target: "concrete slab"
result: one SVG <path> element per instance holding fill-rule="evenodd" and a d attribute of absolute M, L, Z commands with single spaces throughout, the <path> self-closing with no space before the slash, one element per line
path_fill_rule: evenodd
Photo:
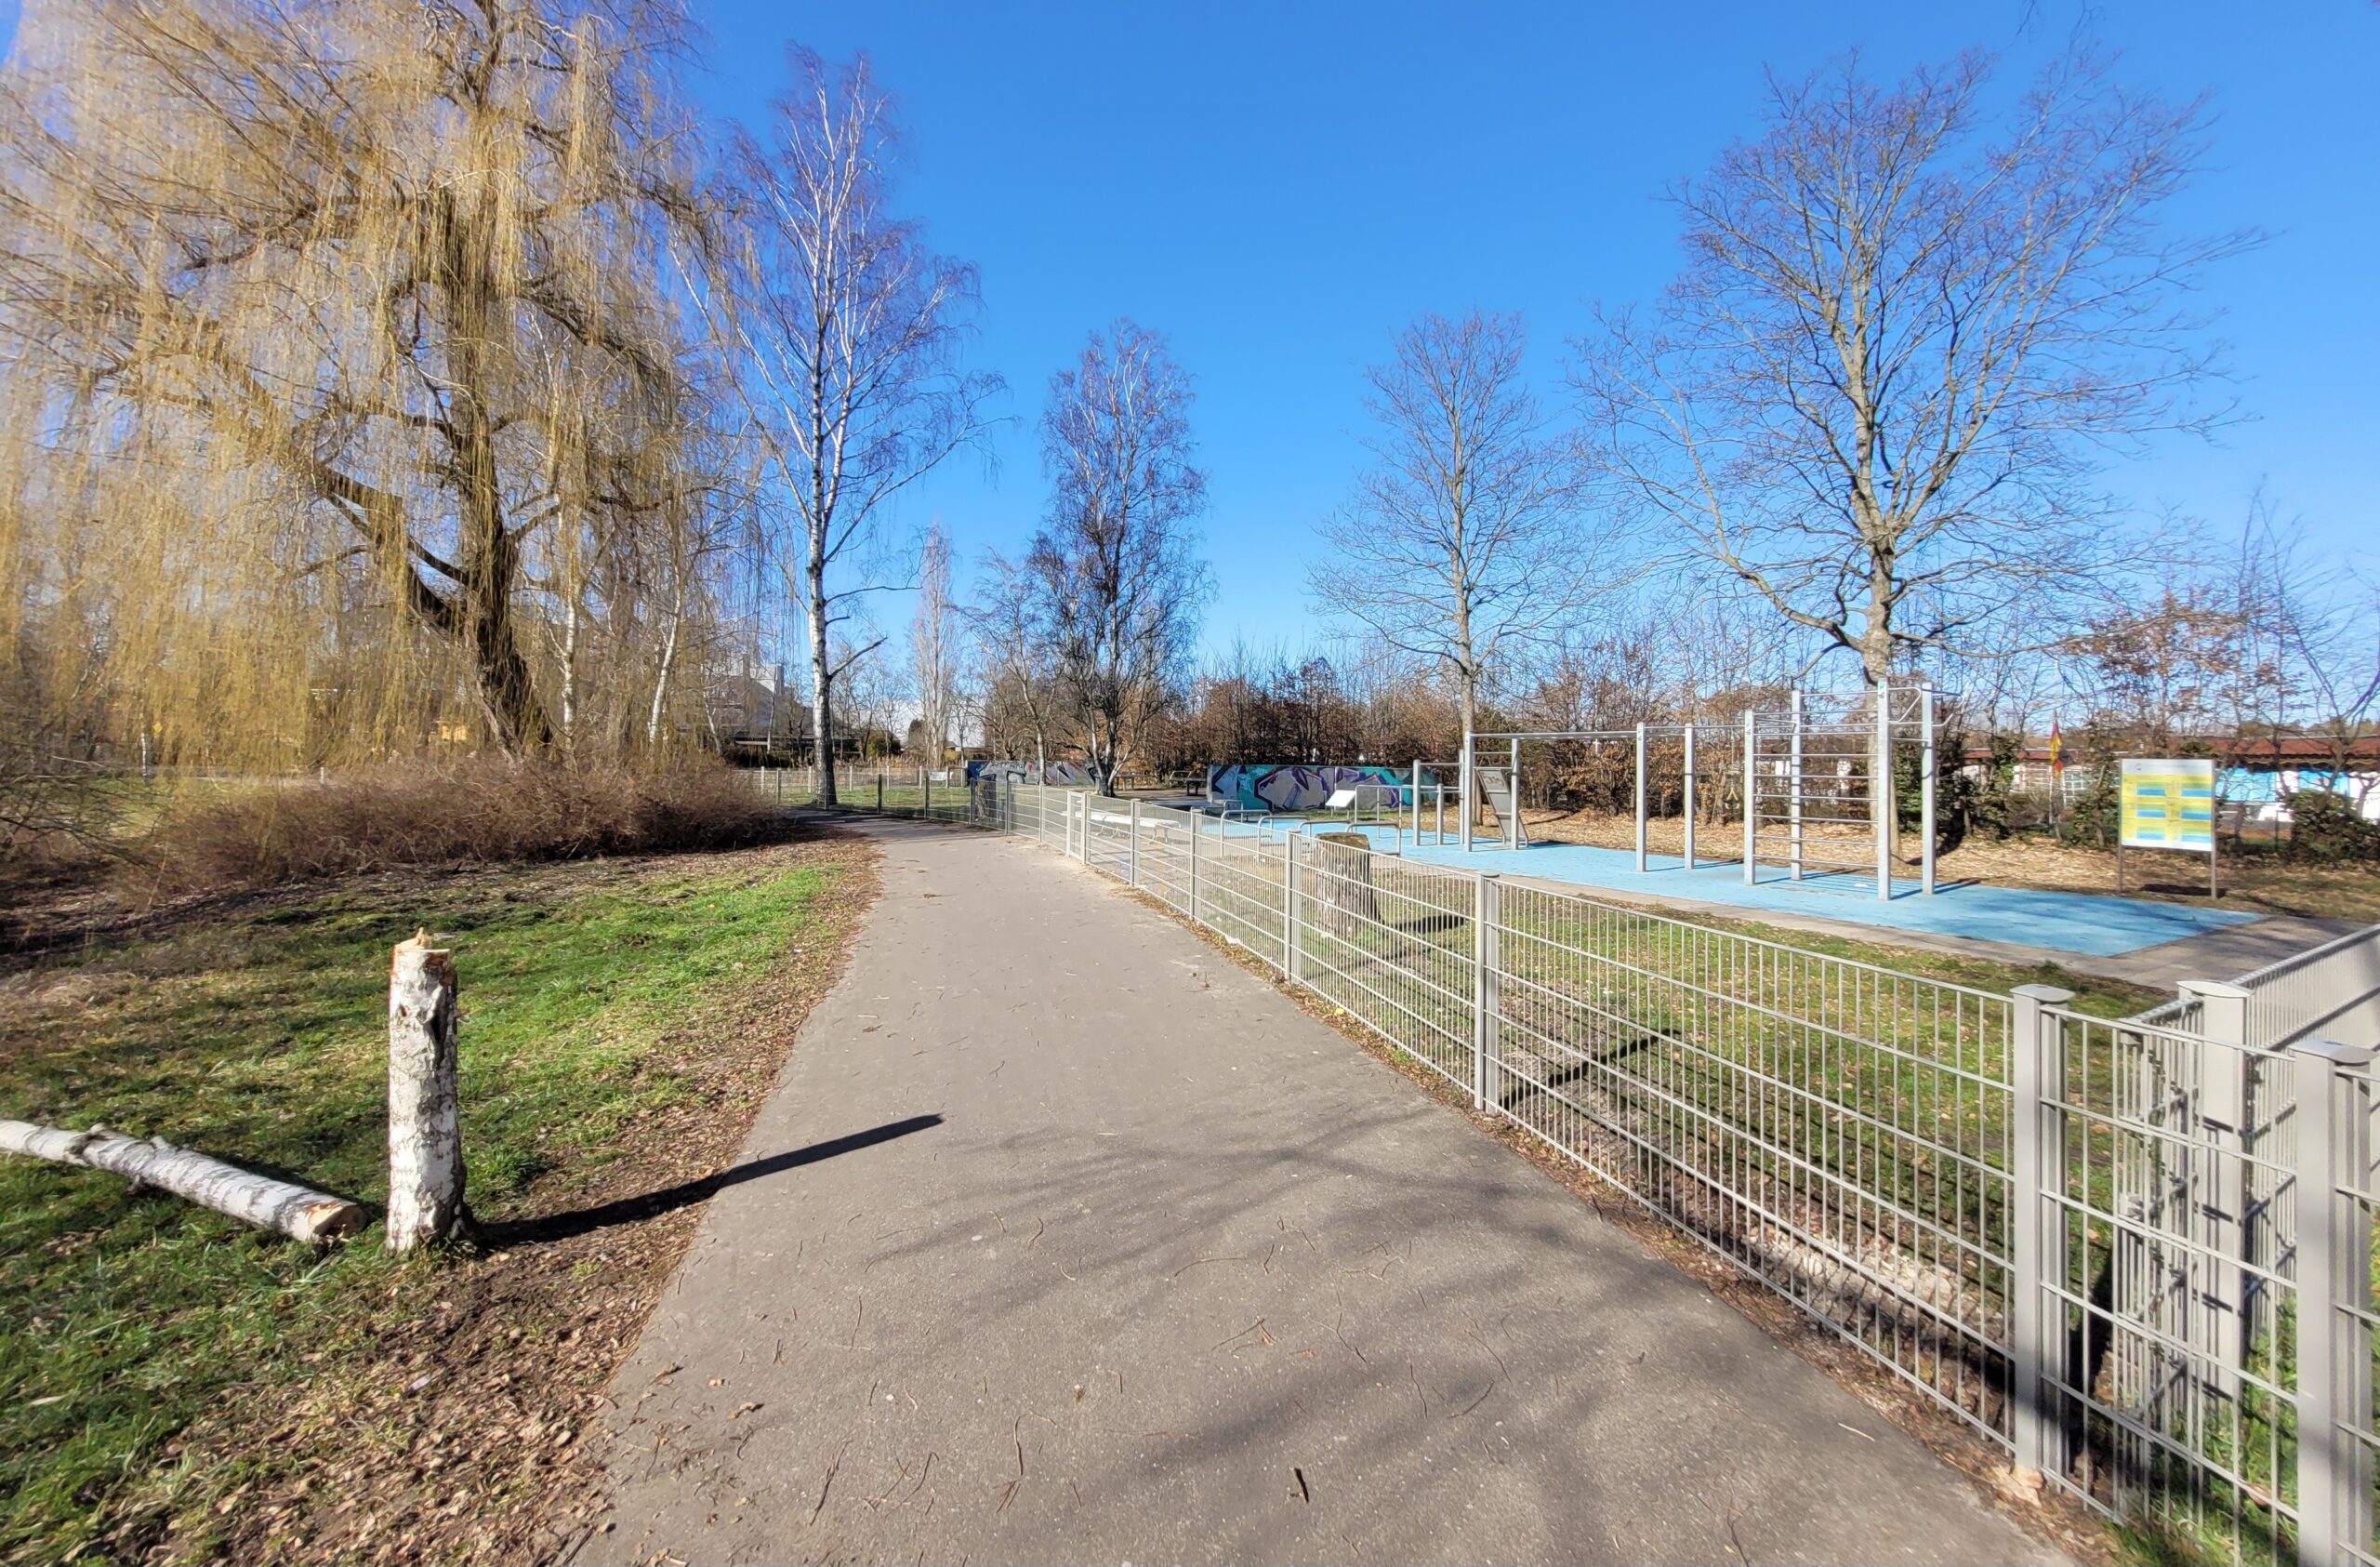
<path fill-rule="evenodd" d="M 616 1526 L 584 1547 L 586 1561 L 1228 1561 L 2027 1562 L 2056 1560 L 1928 1452 L 1526 1162 L 1115 885 L 1027 842 L 919 824 L 882 823 L 886 891 L 844 978 L 813 1012 L 744 1157 L 764 1175 L 725 1189 L 617 1384 Z"/>

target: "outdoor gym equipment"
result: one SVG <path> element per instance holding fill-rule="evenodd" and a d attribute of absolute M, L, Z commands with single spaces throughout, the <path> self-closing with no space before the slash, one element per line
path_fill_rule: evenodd
<path fill-rule="evenodd" d="M 1752 885 L 1764 863 L 1781 866 L 1796 883 L 1812 873 L 1869 871 L 1881 899 L 1892 897 L 1892 835 L 1873 830 L 1878 806 L 1893 810 L 1895 746 L 1912 746 L 1919 751 L 1921 890 L 1936 893 L 1936 783 L 1938 729 L 1937 693 L 1930 687 L 1880 684 L 1871 690 L 1845 695 L 1792 691 L 1784 710 L 1746 710 L 1739 737 L 1743 878 Z M 1527 846 L 1517 799 L 1525 742 L 1570 742 L 1633 747 L 1635 870 L 1648 870 L 1649 786 L 1654 777 L 1653 749 L 1675 741 L 1684 818 L 1684 869 L 1697 870 L 1704 861 L 1697 837 L 1697 785 L 1715 780 L 1725 796 L 1737 736 L 1729 724 L 1641 724 L 1626 729 L 1466 733 L 1459 767 L 1461 847 L 1474 848 L 1474 824 L 1482 806 L 1494 812 L 1501 828 L 1501 847 L 1515 850 Z"/>

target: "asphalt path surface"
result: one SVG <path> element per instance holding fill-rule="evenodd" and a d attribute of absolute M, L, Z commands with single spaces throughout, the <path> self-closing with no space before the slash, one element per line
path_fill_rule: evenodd
<path fill-rule="evenodd" d="M 812 1013 L 737 1169 L 616 1384 L 615 1513 L 577 1553 L 581 1561 L 2031 1562 L 2058 1560 L 1919 1444 L 1519 1157 L 1124 890 L 1027 841 L 925 824 L 880 823 L 885 890 L 842 979 Z"/>

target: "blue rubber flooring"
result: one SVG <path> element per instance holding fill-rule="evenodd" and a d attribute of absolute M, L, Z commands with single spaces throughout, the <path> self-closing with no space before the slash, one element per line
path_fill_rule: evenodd
<path fill-rule="evenodd" d="M 1439 846 L 1426 833 L 1419 844 L 1407 836 L 1403 853 L 1414 862 L 1491 871 L 1649 896 L 1665 896 L 1756 911 L 1818 917 L 1889 929 L 2016 944 L 2089 956 L 2116 956 L 2251 921 L 2255 915 L 2109 896 L 2001 887 L 1977 883 L 1949 885 L 1928 897 L 1915 880 L 1896 880 L 1891 900 L 1878 899 L 1873 877 L 1834 871 L 1792 882 L 1782 869 L 1764 867 L 1758 883 L 1745 885 L 1739 863 L 1686 870 L 1678 857 L 1650 856 L 1641 875 L 1629 851 L 1565 843 L 1536 844 L 1517 851 L 1475 847 L 1466 854 L 1452 838 Z M 1384 848 L 1396 841 L 1394 830 L 1365 829 Z M 1309 822 L 1307 830 L 1345 830 L 1328 822 Z"/>

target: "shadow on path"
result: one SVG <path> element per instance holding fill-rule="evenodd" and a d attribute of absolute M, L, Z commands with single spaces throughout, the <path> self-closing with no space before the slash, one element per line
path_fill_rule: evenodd
<path fill-rule="evenodd" d="M 945 1118 L 938 1113 L 915 1116 L 756 1160 L 648 1193 L 536 1219 L 486 1226 L 481 1234 L 491 1248 L 559 1241 L 618 1224 L 638 1222 L 707 1199 L 722 1189 L 855 1151 L 942 1125 Z"/>

